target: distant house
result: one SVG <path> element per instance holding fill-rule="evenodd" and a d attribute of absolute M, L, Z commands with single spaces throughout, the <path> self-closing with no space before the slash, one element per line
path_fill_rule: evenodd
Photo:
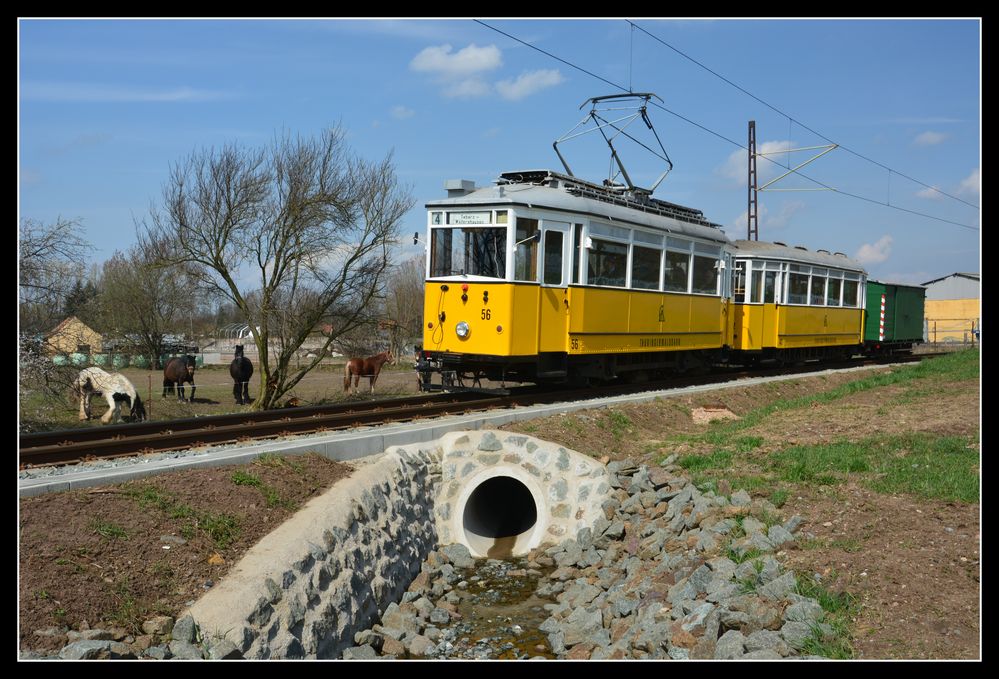
<path fill-rule="evenodd" d="M 72 316 L 64 320 L 45 336 L 45 350 L 48 355 L 78 353 L 87 354 L 100 352 L 102 348 L 103 337 L 76 317 Z"/>
<path fill-rule="evenodd" d="M 970 343 L 975 341 L 976 334 L 980 329 L 980 275 L 976 273 L 956 273 L 923 283 L 926 288 L 925 314 L 927 339 L 931 342 L 953 342 Z"/>

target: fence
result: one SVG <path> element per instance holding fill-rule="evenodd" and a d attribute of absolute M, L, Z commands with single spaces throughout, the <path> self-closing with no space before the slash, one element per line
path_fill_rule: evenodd
<path fill-rule="evenodd" d="M 968 319 L 933 319 L 924 321 L 924 334 L 926 341 L 936 344 L 961 344 L 973 346 L 980 342 L 980 319 Z"/>

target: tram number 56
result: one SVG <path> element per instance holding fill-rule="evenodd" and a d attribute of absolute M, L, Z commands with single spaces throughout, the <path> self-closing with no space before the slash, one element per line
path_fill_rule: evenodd
<path fill-rule="evenodd" d="M 579 349 L 579 340 L 575 338 L 571 338 L 571 349 L 575 351 Z"/>
<path fill-rule="evenodd" d="M 481 311 L 481 319 L 484 320 L 491 320 L 491 310 L 489 309 L 483 308 Z"/>

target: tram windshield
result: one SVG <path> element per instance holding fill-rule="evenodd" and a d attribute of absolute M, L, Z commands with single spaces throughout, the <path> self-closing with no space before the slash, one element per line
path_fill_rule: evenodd
<path fill-rule="evenodd" d="M 436 277 L 459 275 L 473 275 L 505 279 L 507 229 L 503 228 L 480 228 L 457 227 L 453 228 L 435 228 L 431 230 L 431 256 L 430 277 Z"/>

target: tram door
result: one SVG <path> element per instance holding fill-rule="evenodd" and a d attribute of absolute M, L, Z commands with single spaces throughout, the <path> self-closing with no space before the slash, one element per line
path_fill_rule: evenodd
<path fill-rule="evenodd" d="M 539 325 L 540 331 L 539 352 L 566 352 L 568 332 L 568 286 L 571 267 L 570 223 L 544 220 L 542 231 L 542 246 L 541 251 L 542 263 L 539 312 Z"/>

